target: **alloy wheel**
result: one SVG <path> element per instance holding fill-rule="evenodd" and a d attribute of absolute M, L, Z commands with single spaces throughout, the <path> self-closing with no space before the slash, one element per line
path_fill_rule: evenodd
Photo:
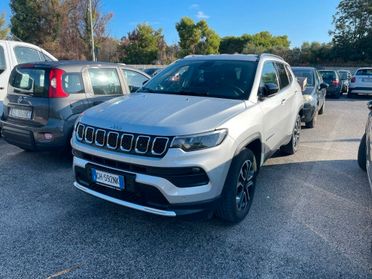
<path fill-rule="evenodd" d="M 252 194 L 254 182 L 254 178 L 255 172 L 253 162 L 249 160 L 246 160 L 242 165 L 240 171 L 238 175 L 237 189 L 236 194 L 236 204 L 238 211 L 242 211 L 246 209 L 250 202 L 252 198 Z"/>

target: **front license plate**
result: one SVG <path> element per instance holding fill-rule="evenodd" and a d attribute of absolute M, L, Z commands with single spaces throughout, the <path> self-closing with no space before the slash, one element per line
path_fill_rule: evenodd
<path fill-rule="evenodd" d="M 92 180 L 97 183 L 101 184 L 101 185 L 122 190 L 123 190 L 125 186 L 124 177 L 119 175 L 113 174 L 106 172 L 94 169 L 91 169 L 92 176 Z"/>
<path fill-rule="evenodd" d="M 14 118 L 29 119 L 27 120 L 31 119 L 32 112 L 33 111 L 29 110 L 14 108 L 10 108 L 9 115 L 9 116 Z"/>

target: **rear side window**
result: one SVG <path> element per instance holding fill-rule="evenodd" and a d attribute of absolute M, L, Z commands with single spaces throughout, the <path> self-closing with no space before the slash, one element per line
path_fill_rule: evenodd
<path fill-rule="evenodd" d="M 127 81 L 130 91 L 130 92 L 134 92 L 138 89 L 142 87 L 143 83 L 148 80 L 148 78 L 142 74 L 135 71 L 124 69 L 122 69 L 124 75 Z"/>
<path fill-rule="evenodd" d="M 17 93 L 28 94 L 39 97 L 48 97 L 48 79 L 44 77 L 46 76 L 46 72 L 44 69 L 30 68 L 20 68 L 16 67 L 12 72 L 9 81 L 10 85 L 14 88 L 14 92 Z"/>
<path fill-rule="evenodd" d="M 83 76 L 79 73 L 64 73 L 62 77 L 62 84 L 64 91 L 70 94 L 77 93 L 83 93 L 85 92 L 82 77 Z"/>
<path fill-rule="evenodd" d="M 289 85 L 289 81 L 286 70 L 285 69 L 284 64 L 280 63 L 276 63 L 277 68 L 278 72 L 278 74 L 280 82 L 280 88 L 283 88 Z"/>
<path fill-rule="evenodd" d="M 42 61 L 42 60 L 39 54 L 39 50 L 38 52 L 37 50 L 27 47 L 18 46 L 14 48 L 15 55 L 18 63 L 20 64 L 24 63 L 37 62 Z"/>
<path fill-rule="evenodd" d="M 372 69 L 361 69 L 357 71 L 356 74 L 356 75 L 361 76 L 361 75 L 366 76 L 372 76 Z"/>
<path fill-rule="evenodd" d="M 0 47 L 0 74 L 5 71 L 6 67 L 6 62 L 5 58 L 4 49 L 1 45 Z"/>
<path fill-rule="evenodd" d="M 121 95 L 123 94 L 118 74 L 116 68 L 90 68 L 88 71 L 92 86 L 94 95 Z"/>

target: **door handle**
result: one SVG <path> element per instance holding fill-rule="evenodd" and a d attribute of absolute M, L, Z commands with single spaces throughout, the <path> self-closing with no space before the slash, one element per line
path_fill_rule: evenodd
<path fill-rule="evenodd" d="M 282 99 L 281 102 L 281 104 L 284 104 L 286 101 L 286 99 Z"/>
<path fill-rule="evenodd" d="M 6 89 L 4 87 L 0 87 L 0 90 Z"/>

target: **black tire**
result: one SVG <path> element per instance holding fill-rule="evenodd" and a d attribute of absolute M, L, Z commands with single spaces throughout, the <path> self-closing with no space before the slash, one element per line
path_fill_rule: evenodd
<path fill-rule="evenodd" d="M 237 155 L 236 155 L 232 161 L 225 183 L 220 202 L 216 212 L 218 217 L 230 223 L 238 223 L 244 219 L 248 213 L 251 206 L 254 194 L 256 182 L 257 172 L 258 170 L 257 161 L 253 152 L 248 149 L 244 149 Z M 244 181 L 244 172 L 247 178 Z"/>
<path fill-rule="evenodd" d="M 325 100 L 324 102 L 318 113 L 320 115 L 324 114 L 325 106 Z"/>
<path fill-rule="evenodd" d="M 307 122 L 305 122 L 306 129 L 307 128 L 314 128 L 315 126 L 315 124 L 317 120 L 317 113 L 316 111 L 311 121 Z"/>
<path fill-rule="evenodd" d="M 364 134 L 360 142 L 359 148 L 358 151 L 358 163 L 361 169 L 365 171 L 366 171 L 366 166 L 367 160 L 366 162 L 367 157 L 366 150 L 366 134 Z"/>
<path fill-rule="evenodd" d="M 300 138 L 301 126 L 301 119 L 300 115 L 297 115 L 296 121 L 294 126 L 291 139 L 289 143 L 281 147 L 281 151 L 286 155 L 292 155 L 297 151 L 299 143 Z"/>

